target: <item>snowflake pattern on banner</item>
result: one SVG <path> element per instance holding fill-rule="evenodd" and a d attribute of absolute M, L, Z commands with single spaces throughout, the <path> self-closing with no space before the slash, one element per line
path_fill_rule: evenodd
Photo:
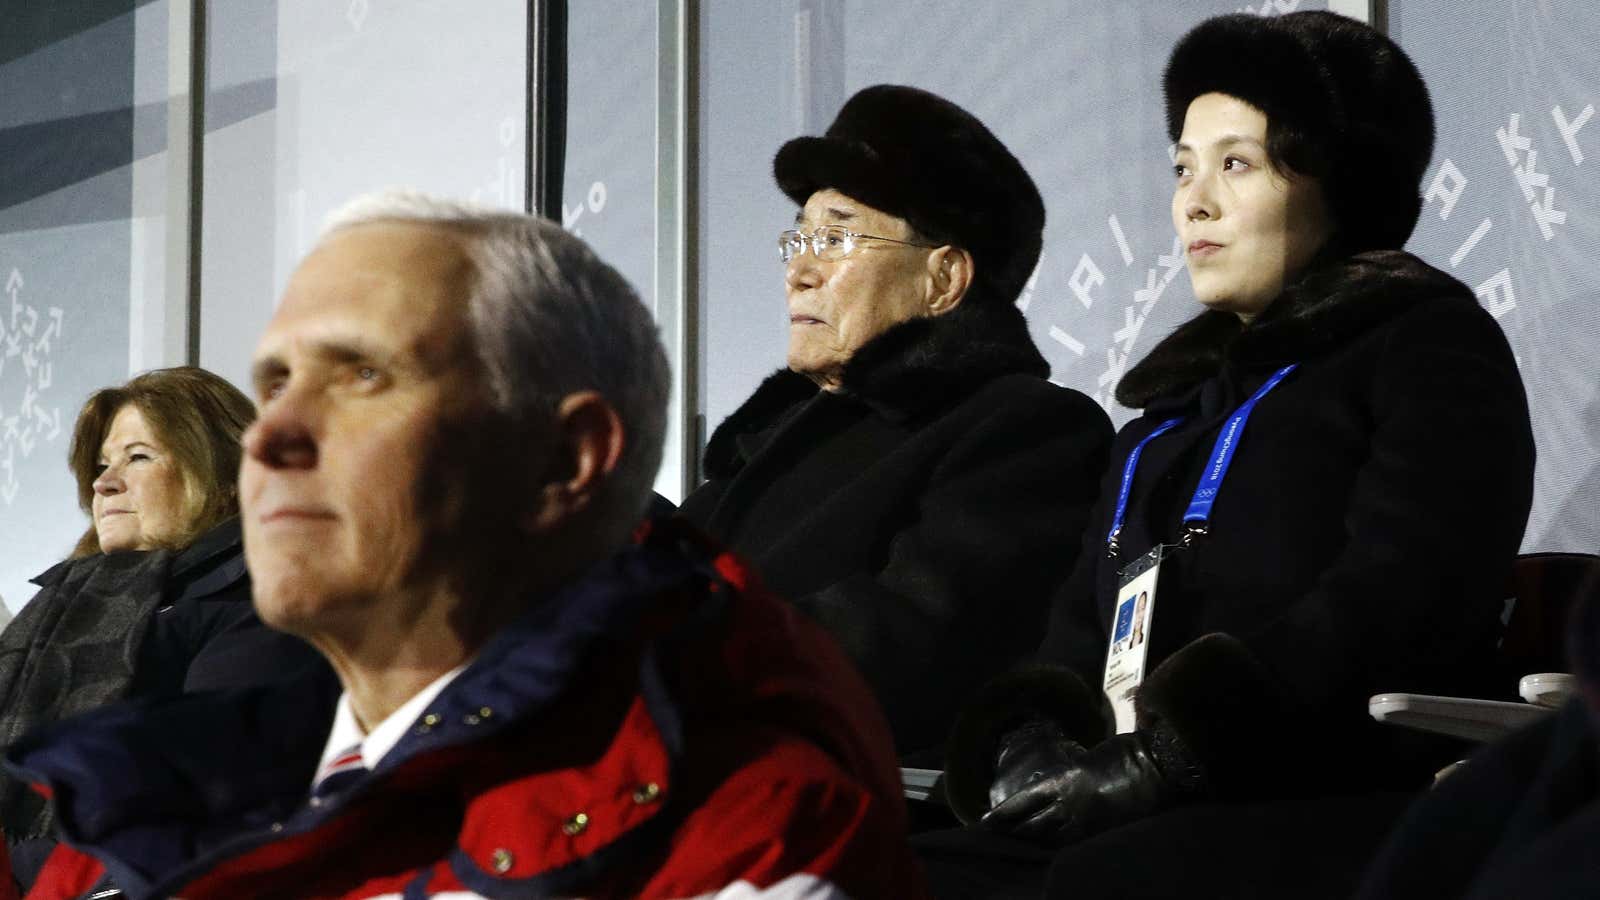
<path fill-rule="evenodd" d="M 48 307 L 42 310 L 25 299 L 26 282 L 20 270 L 12 267 L 4 285 L 6 306 L 0 309 L 0 502 L 8 507 L 13 504 L 21 488 L 17 470 L 21 461 L 31 456 L 42 444 L 56 441 L 62 433 L 61 407 L 46 402 L 53 380 L 54 351 L 61 338 L 64 314 L 60 307 Z"/>
<path fill-rule="evenodd" d="M 1300 6 L 1300 0 L 1262 0 L 1257 6 L 1247 5 L 1237 8 L 1235 12 L 1265 16 L 1280 15 L 1297 11 Z"/>

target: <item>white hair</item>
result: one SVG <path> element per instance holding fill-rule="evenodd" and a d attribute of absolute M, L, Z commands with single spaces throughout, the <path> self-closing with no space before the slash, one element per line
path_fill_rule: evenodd
<path fill-rule="evenodd" d="M 547 219 L 439 198 L 411 190 L 392 189 L 357 198 L 330 215 L 322 237 L 356 225 L 379 222 L 405 222 L 446 227 L 464 234 L 478 277 L 467 298 L 468 318 L 496 411 L 520 427 L 550 422 L 560 401 L 575 391 L 596 390 L 613 406 L 624 428 L 624 449 L 613 476 L 598 498 L 607 508 L 608 539 L 619 543 L 641 521 L 662 456 L 670 381 L 668 364 L 655 321 L 626 280 L 579 239 Z"/>

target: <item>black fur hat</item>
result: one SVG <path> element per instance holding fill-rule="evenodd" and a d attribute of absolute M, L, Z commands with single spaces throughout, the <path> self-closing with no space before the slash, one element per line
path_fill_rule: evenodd
<path fill-rule="evenodd" d="M 783 144 L 774 160 L 774 174 L 780 189 L 800 206 L 816 191 L 829 188 L 903 219 L 928 239 L 965 248 L 974 256 L 976 272 L 966 302 L 989 305 L 1014 303 L 1037 263 L 1041 251 L 1044 208 L 1037 187 L 1017 159 L 981 122 L 956 104 L 918 88 L 893 85 L 867 87 L 848 99 L 823 137 L 800 137 Z"/>
<path fill-rule="evenodd" d="M 1189 103 L 1202 94 L 1217 92 L 1240 98 L 1265 113 L 1270 123 L 1285 125 L 1299 133 L 1314 157 L 1312 174 L 1321 178 L 1341 251 L 1352 253 L 1375 249 L 1399 249 L 1410 237 L 1423 207 L 1420 187 L 1434 147 L 1434 118 L 1427 90 L 1414 64 L 1391 39 L 1363 23 L 1331 12 L 1309 11 L 1273 17 L 1239 14 L 1220 16 L 1200 23 L 1177 43 L 1163 76 L 1169 137 L 1178 140 Z"/>

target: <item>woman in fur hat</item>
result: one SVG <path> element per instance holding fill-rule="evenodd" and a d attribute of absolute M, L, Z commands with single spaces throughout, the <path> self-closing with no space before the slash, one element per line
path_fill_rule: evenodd
<path fill-rule="evenodd" d="M 1218 879 L 1275 885 L 1281 896 L 1341 895 L 1395 812 L 1456 749 L 1368 719 L 1367 697 L 1382 691 L 1483 694 L 1492 666 L 1504 588 L 1531 503 L 1534 452 L 1524 391 L 1507 340 L 1465 285 L 1402 250 L 1421 212 L 1420 184 L 1433 147 L 1432 107 L 1418 72 L 1397 45 L 1371 27 L 1327 12 L 1306 12 L 1271 18 L 1235 14 L 1204 21 L 1177 44 L 1164 75 L 1168 129 L 1176 145 L 1172 214 L 1201 311 L 1159 343 L 1118 385 L 1117 400 L 1144 413 L 1120 431 L 1074 576 L 1058 599 L 1039 666 L 990 685 L 958 726 L 947 778 L 957 812 L 990 830 L 1074 849 L 1055 859 L 1056 881 L 1079 897 L 1112 885 L 1128 896 L 1158 896 Z M 1133 700 L 1113 716 L 1101 694 L 1118 602 L 1152 583 L 1146 661 L 1105 693 Z"/>

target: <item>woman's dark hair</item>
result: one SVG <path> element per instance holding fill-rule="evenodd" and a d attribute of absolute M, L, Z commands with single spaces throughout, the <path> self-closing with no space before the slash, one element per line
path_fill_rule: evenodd
<path fill-rule="evenodd" d="M 1327 154 L 1315 137 L 1303 127 L 1275 116 L 1267 115 L 1266 134 L 1266 153 L 1273 167 L 1286 177 L 1308 177 L 1318 179 L 1326 192 L 1332 193 L 1335 187 L 1330 181 L 1332 166 Z"/>
<path fill-rule="evenodd" d="M 255 407 L 245 395 L 222 377 L 197 367 L 186 366 L 148 371 L 117 387 L 105 388 L 91 395 L 78 415 L 67 461 L 77 483 L 79 508 L 92 516 L 93 486 L 99 474 L 102 444 L 118 412 L 131 405 L 138 410 L 164 449 L 174 460 L 184 488 L 183 520 L 179 533 L 167 542 L 172 550 L 185 547 L 201 534 L 238 513 L 237 477 L 242 455 L 241 435 L 255 417 Z M 74 559 L 101 551 L 93 521 L 71 554 Z"/>

